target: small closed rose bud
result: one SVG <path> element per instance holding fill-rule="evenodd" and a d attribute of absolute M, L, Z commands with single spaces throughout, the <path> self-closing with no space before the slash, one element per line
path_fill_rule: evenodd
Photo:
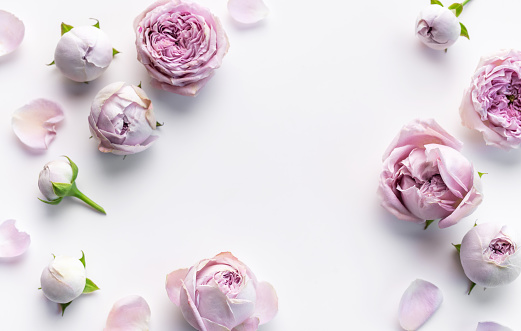
<path fill-rule="evenodd" d="M 45 296 L 50 300 L 57 303 L 68 303 L 81 295 L 85 287 L 86 281 L 86 272 L 84 266 L 80 260 L 69 256 L 57 256 L 43 271 L 40 279 L 41 283 L 41 288 Z"/>
<path fill-rule="evenodd" d="M 455 14 L 450 10 L 442 6 L 433 4 L 420 11 L 416 21 L 416 36 L 427 46 L 436 50 L 442 50 L 446 49 L 455 43 L 461 34 L 461 26 L 459 21 Z"/>
<path fill-rule="evenodd" d="M 86 82 L 91 81 L 97 78 L 107 69 L 111 62 L 113 57 L 113 49 L 110 41 L 107 35 L 100 29 L 94 26 L 82 26 L 73 28 L 63 34 L 57 45 L 54 56 L 54 62 L 63 75 L 74 81 L 81 82 Z"/>
<path fill-rule="evenodd" d="M 467 277 L 475 284 L 485 287 L 495 287 L 508 284 L 515 280 L 521 272 L 521 253 L 519 252 L 520 238 L 507 226 L 502 226 L 491 223 L 484 223 L 474 227 L 463 237 L 460 249 L 460 258 L 463 269 Z"/>

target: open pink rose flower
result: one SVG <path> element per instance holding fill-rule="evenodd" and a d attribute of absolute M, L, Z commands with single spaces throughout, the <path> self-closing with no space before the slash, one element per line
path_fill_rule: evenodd
<path fill-rule="evenodd" d="M 463 125 L 482 133 L 484 139 L 487 145 L 491 145 L 504 149 L 518 148 L 521 144 L 521 51 L 510 49 L 512 50 L 502 50 L 494 54 L 482 57 L 472 78 L 470 86 L 465 92 L 460 107 L 460 113 Z"/>
<path fill-rule="evenodd" d="M 383 158 L 383 170 L 380 176 L 378 192 L 384 208 L 401 220 L 420 223 L 439 219 L 439 228 L 445 228 L 455 224 L 464 217 L 472 213 L 482 200 L 480 179 L 473 166 L 459 151 L 463 144 L 450 135 L 433 120 L 416 120 L 404 126 L 385 152 Z"/>
<path fill-rule="evenodd" d="M 164 90 L 183 95 L 194 96 L 207 82 L 213 74 L 215 69 L 219 68 L 229 46 L 227 37 L 218 18 L 214 16 L 205 8 L 195 3 L 185 2 L 178 0 L 160 0 L 151 5 L 134 20 L 134 28 L 136 35 L 137 58 L 144 65 L 152 79 L 151 85 Z"/>
<path fill-rule="evenodd" d="M 168 274 L 166 282 L 166 290 L 171 301 L 181 308 L 183 315 L 189 324 L 201 331 L 252 331 L 257 330 L 258 326 L 271 320 L 278 311 L 278 298 L 272 286 L 266 282 L 259 282 L 250 269 L 229 252 L 224 252 L 210 259 L 203 260 L 188 269 L 180 269 Z"/>
<path fill-rule="evenodd" d="M 0 224 L 0 258 L 7 258 L 19 256 L 25 252 L 29 246 L 31 241 L 30 236 L 26 233 L 18 230 L 15 225 L 16 221 L 14 220 L 7 220 Z"/>

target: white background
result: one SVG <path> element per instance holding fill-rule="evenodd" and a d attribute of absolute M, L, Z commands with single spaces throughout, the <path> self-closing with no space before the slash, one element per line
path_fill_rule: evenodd
<path fill-rule="evenodd" d="M 481 136 L 461 126 L 458 109 L 465 88 L 481 56 L 503 48 L 521 48 L 520 0 L 470 1 L 459 18 L 467 27 L 472 40 L 462 38 L 444 54 L 424 47 L 413 34 L 416 15 L 430 1 L 341 1 L 265 0 L 271 11 L 266 21 L 252 27 L 239 26 L 227 15 L 226 0 L 199 0 L 221 19 L 231 45 L 220 69 L 196 98 L 184 97 L 151 88 L 145 68 L 136 60 L 132 21 L 151 1 L 25 1 L 0 2 L 0 8 L 14 13 L 25 22 L 26 36 L 19 50 L 0 59 L 0 155 L 0 221 L 16 218 L 18 227 L 32 236 L 30 249 L 18 259 L 0 259 L 0 314 L 2 330 L 101 331 L 113 302 L 126 295 L 139 294 L 147 300 L 152 310 L 151 331 L 192 330 L 164 291 L 165 274 L 228 250 L 249 266 L 260 280 L 269 281 L 276 289 L 280 302 L 278 315 L 260 331 L 341 330 L 401 330 L 397 321 L 397 305 L 404 290 L 416 277 L 431 281 L 443 291 L 444 304 L 421 330 L 475 330 L 478 321 L 493 320 L 520 331 L 519 298 L 521 294 L 521 279 L 503 288 L 482 290 L 478 285 L 470 296 L 466 295 L 468 284 L 451 243 L 458 243 L 475 222 L 495 222 L 519 228 L 521 150 L 506 152 L 485 146 Z M 441 230 L 434 224 L 425 232 L 421 226 L 395 219 L 380 206 L 376 195 L 383 151 L 404 124 L 415 118 L 434 118 L 448 131 L 465 143 L 463 152 L 482 173 L 485 199 L 475 213 L 451 228 Z M 153 102 L 161 136 L 149 150 L 124 158 L 99 152 L 88 128 L 87 119 L 93 97 L 103 86 L 116 81 L 141 84 Z M 86 85 L 65 79 L 56 68 L 44 65 L 52 61 L 62 21 L 74 26 L 93 24 L 96 17 L 120 53 L 102 77 Z M 87 274 L 102 290 L 76 299 L 61 317 L 59 307 L 46 299 L 38 289 L 41 270 L 53 259 L 51 254 L 81 256 L 81 249 L 86 253 Z M 10 127 L 12 112 L 32 100 L 43 97 L 60 103 L 67 115 L 48 151 L 33 153 L 20 143 Z M 70 197 L 56 207 L 40 203 L 37 176 L 45 163 L 66 154 L 79 166 L 78 187 L 108 211 L 105 217 Z"/>

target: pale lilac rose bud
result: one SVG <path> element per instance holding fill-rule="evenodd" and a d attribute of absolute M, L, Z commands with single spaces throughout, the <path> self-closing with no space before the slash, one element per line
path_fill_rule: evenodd
<path fill-rule="evenodd" d="M 442 294 L 438 287 L 427 281 L 421 279 L 417 279 L 410 284 L 410 285 L 403 294 L 399 304 L 399 308 L 398 317 L 400 325 L 404 330 L 411 331 L 417 330 L 435 313 L 440 306 L 443 300 Z"/>
<path fill-rule="evenodd" d="M 80 260 L 69 256 L 57 256 L 43 271 L 41 275 L 41 288 L 45 296 L 51 301 L 62 304 L 71 302 L 82 294 L 86 284 L 86 273 L 85 268 Z"/>
<path fill-rule="evenodd" d="M 257 330 L 258 326 L 271 320 L 278 311 L 278 300 L 274 288 L 267 282 L 258 282 L 251 270 L 229 252 L 219 254 L 213 258 L 200 261 L 189 269 L 179 269 L 167 275 L 166 288 L 170 300 L 181 308 L 182 313 L 188 323 L 198 330 L 203 331 L 209 330 L 236 331 L 252 331 Z"/>
<path fill-rule="evenodd" d="M 2 56 L 10 53 L 17 49 L 21 43 L 24 37 L 25 31 L 25 27 L 22 21 L 14 15 L 4 10 L 0 10 L 0 56 Z"/>
<path fill-rule="evenodd" d="M 152 79 L 151 83 L 154 87 L 182 95 L 194 96 L 207 82 L 213 74 L 215 69 L 219 68 L 229 46 L 227 37 L 218 18 L 213 15 L 205 8 L 195 3 L 178 0 L 160 0 L 151 5 L 134 20 L 134 28 L 136 35 L 137 58 L 144 65 Z"/>
<path fill-rule="evenodd" d="M 54 56 L 54 62 L 63 75 L 74 81 L 81 82 L 86 82 L 91 81 L 97 78 L 107 69 L 111 62 L 113 57 L 113 49 L 110 41 L 105 32 L 98 28 L 93 26 L 82 26 L 73 28 L 62 36 L 57 45 Z"/>
<path fill-rule="evenodd" d="M 520 238 L 511 228 L 490 223 L 483 223 L 474 227 L 466 234 L 462 240 L 460 248 L 460 258 L 463 269 L 467 277 L 476 284 L 485 287 L 495 287 L 508 284 L 515 280 L 521 272 L 521 253 L 519 252 Z"/>
<path fill-rule="evenodd" d="M 465 92 L 460 107 L 460 113 L 463 125 L 471 129 L 481 132 L 487 145 L 491 145 L 505 149 L 519 148 L 521 144 L 521 52 L 517 50 L 502 50 L 494 54 L 482 57 L 471 79 L 470 87 Z"/>
<path fill-rule="evenodd" d="M 92 104 L 90 114 L 88 118 L 91 133 L 99 141 L 98 148 L 101 152 L 122 155 L 133 154 L 147 149 L 158 138 L 154 133 L 156 126 L 156 121 L 151 100 L 147 96 L 145 92 L 139 87 L 121 82 L 117 82 L 109 85 L 98 92 Z"/>
<path fill-rule="evenodd" d="M 479 322 L 477 327 L 476 331 L 513 331 L 513 330 L 507 327 L 506 327 L 494 322 Z"/>
<path fill-rule="evenodd" d="M 461 28 L 459 20 L 452 11 L 442 6 L 433 4 L 421 10 L 416 21 L 416 35 L 424 44 L 433 49 L 438 50 L 443 50 L 454 44 L 459 37 L 461 32 Z"/>
<path fill-rule="evenodd" d="M 378 192 L 382 202 L 382 206 L 399 219 L 417 223 L 422 223 L 439 219 L 439 228 L 445 228 L 455 224 L 473 212 L 482 201 L 481 186 L 480 179 L 473 166 L 459 151 L 462 147 L 462 143 L 450 135 L 433 120 L 416 120 L 405 125 L 388 148 L 383 157 L 383 170 L 380 176 Z"/>

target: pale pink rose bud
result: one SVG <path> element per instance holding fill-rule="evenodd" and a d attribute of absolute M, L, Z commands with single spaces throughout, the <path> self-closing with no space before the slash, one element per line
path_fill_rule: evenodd
<path fill-rule="evenodd" d="M 179 0 L 161 0 L 152 4 L 139 15 L 134 21 L 134 28 L 136 35 L 137 58 L 144 65 L 152 79 L 151 83 L 154 87 L 182 95 L 195 96 L 213 75 L 215 69 L 219 68 L 229 46 L 228 40 L 219 20 L 207 9 L 194 2 L 186 2 Z"/>
<path fill-rule="evenodd" d="M 63 75 L 74 81 L 81 82 L 86 82 L 91 81 L 97 78 L 107 69 L 111 62 L 113 57 L 113 49 L 110 41 L 107 35 L 99 28 L 92 26 L 82 26 L 73 28 L 62 36 L 57 45 L 54 56 L 54 62 Z"/>
<path fill-rule="evenodd" d="M 515 280 L 521 272 L 521 254 L 519 251 L 520 239 L 517 234 L 513 232 L 511 228 L 491 223 L 483 223 L 474 227 L 466 234 L 462 240 L 460 248 L 460 258 L 463 269 L 467 277 L 476 284 L 485 287 L 495 287 L 508 284 Z"/>
<path fill-rule="evenodd" d="M 50 300 L 54 302 L 63 304 L 68 303 L 80 296 L 85 288 L 86 282 L 86 274 L 85 267 L 79 259 L 67 256 L 57 256 L 43 271 L 41 275 L 41 288 L 45 296 Z"/>
<path fill-rule="evenodd" d="M 200 261 L 189 269 L 179 269 L 167 275 L 166 288 L 170 300 L 181 308 L 182 313 L 188 323 L 198 330 L 230 330 L 234 331 L 251 330 L 257 330 L 258 326 L 271 320 L 278 311 L 278 300 L 274 288 L 267 282 L 258 282 L 251 270 L 230 253 L 226 252 L 219 254 L 213 258 Z"/>
<path fill-rule="evenodd" d="M 475 210 L 482 200 L 480 179 L 473 166 L 459 151 L 462 147 L 462 143 L 450 135 L 433 120 L 415 120 L 403 127 L 388 148 L 383 157 L 383 170 L 380 176 L 378 192 L 382 202 L 382 206 L 399 219 L 417 223 L 423 223 L 427 221 L 440 220 L 438 224 L 440 228 L 445 228 L 455 224 Z"/>
<path fill-rule="evenodd" d="M 521 108 L 521 51 L 511 49 L 498 51 L 491 55 L 482 57 L 471 79 L 470 87 L 465 92 L 460 107 L 460 115 L 464 126 L 482 133 L 484 139 L 487 144 L 507 150 L 521 146 L 521 118 L 520 114 Z"/>
<path fill-rule="evenodd" d="M 426 7 L 420 11 L 416 21 L 416 35 L 424 44 L 433 49 L 438 50 L 443 50 L 454 44 L 459 37 L 461 32 L 461 28 L 459 20 L 452 11 L 442 6 L 433 4 Z"/>
<path fill-rule="evenodd" d="M 144 150 L 150 147 L 153 142 L 159 137 L 154 134 L 156 127 L 156 121 L 151 100 L 141 88 L 121 82 L 117 82 L 109 85 L 98 92 L 93 101 L 88 119 L 90 130 L 93 135 L 98 141 L 98 148 L 101 152 L 110 153 L 121 155 L 133 154 Z"/>
<path fill-rule="evenodd" d="M 60 197 L 54 192 L 53 183 L 72 183 L 73 179 L 73 171 L 70 162 L 65 157 L 60 159 L 54 160 L 47 163 L 41 171 L 39 175 L 38 186 L 40 190 L 43 195 L 48 201 L 52 201 L 57 199 Z"/>

